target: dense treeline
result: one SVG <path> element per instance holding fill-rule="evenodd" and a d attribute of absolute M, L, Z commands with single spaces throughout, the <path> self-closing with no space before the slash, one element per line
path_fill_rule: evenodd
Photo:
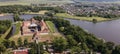
<path fill-rule="evenodd" d="M 11 25 L 11 21 L 7 20 L 1 20 L 0 23 L 0 34 L 2 34 L 6 32 L 9 28 Z"/>
<path fill-rule="evenodd" d="M 79 49 L 79 48 L 83 50 L 87 53 L 92 51 L 93 52 L 101 52 L 103 54 L 114 54 L 117 50 L 117 52 L 120 52 L 120 50 L 116 47 L 120 47 L 118 46 L 116 46 L 115 50 L 114 47 L 114 43 L 112 42 L 105 42 L 101 39 L 96 38 L 93 34 L 90 34 L 84 31 L 84 30 L 77 26 L 71 25 L 69 21 L 61 19 L 54 19 L 53 21 L 60 32 L 64 34 L 65 35 L 66 35 L 67 40 L 68 38 L 68 45 L 69 47 L 67 48 L 73 48 L 71 50 L 74 48 L 75 51 L 75 49 Z M 74 46 L 79 46 L 77 47 Z M 118 54 L 120 53 L 116 53 Z"/>
<path fill-rule="evenodd" d="M 65 11 L 58 7 L 41 7 L 33 6 L 29 6 L 15 5 L 10 5 L 8 6 L 0 6 L 0 13 L 17 13 L 30 11 L 31 12 L 39 12 L 41 10 L 52 10 L 56 12 L 56 13 L 59 12 L 63 12 Z"/>
<path fill-rule="evenodd" d="M 20 12 L 19 11 L 21 12 L 26 11 L 31 8 L 28 6 L 15 5 L 12 6 L 0 6 L 0 12 L 3 13 L 15 13 L 16 11 Z"/>
<path fill-rule="evenodd" d="M 91 17 L 96 16 L 106 18 L 116 18 L 120 17 L 120 15 L 116 14 L 108 13 L 100 13 L 94 14 L 91 12 L 89 13 L 87 13 L 75 14 L 76 16 L 85 17 Z"/>
<path fill-rule="evenodd" d="M 43 45 L 47 45 L 44 43 L 40 43 L 36 44 L 35 42 L 29 42 L 27 38 L 23 39 L 20 37 L 18 39 L 14 41 L 10 40 L 4 40 L 4 41 L 0 43 L 0 53 L 5 54 L 3 53 L 7 54 L 4 52 L 10 53 L 8 54 L 13 54 L 13 52 L 9 51 L 11 52 L 7 51 L 10 47 L 13 51 L 15 49 L 22 48 L 25 49 L 23 48 L 27 49 L 25 48 L 30 48 L 29 52 L 27 53 L 32 54 L 39 54 L 37 53 L 41 54 L 45 53 L 45 50 L 43 49 Z"/>

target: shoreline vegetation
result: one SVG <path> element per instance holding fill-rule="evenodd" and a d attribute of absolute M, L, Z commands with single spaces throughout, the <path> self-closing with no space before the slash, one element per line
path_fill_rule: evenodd
<path fill-rule="evenodd" d="M 11 15 L 13 14 L 7 13 L 1 13 L 0 16 Z"/>
<path fill-rule="evenodd" d="M 78 20 L 86 21 L 93 22 L 93 19 L 97 20 L 97 22 L 101 22 L 114 20 L 118 19 L 120 18 L 117 18 L 113 19 L 115 18 L 108 19 L 110 18 L 97 17 L 98 16 L 88 17 L 81 17 L 72 15 L 65 13 L 56 13 L 54 16 L 61 18 L 71 19 Z M 38 12 L 22 12 L 20 13 L 27 14 L 38 14 L 43 15 L 47 12 L 50 12 L 46 10 L 42 10 Z M 0 15 L 1 16 L 10 15 L 14 15 L 13 14 L 7 13 L 3 13 L 1 14 Z"/>
<path fill-rule="evenodd" d="M 21 13 L 28 14 L 39 14 L 43 15 L 47 12 L 50 12 L 46 10 L 42 10 L 38 12 L 23 12 Z"/>
<path fill-rule="evenodd" d="M 72 19 L 79 20 L 88 21 L 92 22 L 94 18 L 95 20 L 96 18 L 97 22 L 101 22 L 105 21 L 116 20 L 112 18 L 112 19 L 105 18 L 101 17 L 95 17 L 97 16 L 91 17 L 83 17 L 75 16 L 65 13 L 56 13 L 55 16 L 59 17 Z"/>
<path fill-rule="evenodd" d="M 42 10 L 38 12 L 20 12 L 23 14 L 39 14 L 43 15 L 47 12 L 50 12 L 46 10 Z M 9 13 L 1 13 L 0 16 L 10 15 L 14 15 L 13 14 Z"/>

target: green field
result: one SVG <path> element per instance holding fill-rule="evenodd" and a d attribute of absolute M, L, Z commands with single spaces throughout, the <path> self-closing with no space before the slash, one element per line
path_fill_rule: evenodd
<path fill-rule="evenodd" d="M 103 21 L 112 20 L 110 19 L 99 17 L 82 17 L 70 15 L 66 13 L 57 13 L 55 16 L 66 18 L 75 19 L 88 21 L 93 21 L 91 20 L 96 19 L 98 22 Z"/>
<path fill-rule="evenodd" d="M 46 12 L 50 12 L 47 10 L 42 10 L 38 12 L 23 12 L 21 13 L 28 14 L 42 14 L 43 16 Z"/>
<path fill-rule="evenodd" d="M 56 32 L 55 25 L 50 21 L 46 21 L 46 23 L 51 33 L 52 31 L 52 33 Z"/>
<path fill-rule="evenodd" d="M 16 25 L 16 30 L 14 34 L 15 35 L 19 34 L 21 25 L 21 22 L 18 22 L 14 25 Z"/>
<path fill-rule="evenodd" d="M 46 3 L 48 4 L 51 3 L 49 4 L 54 3 L 58 4 L 65 3 L 71 3 L 73 1 L 69 0 L 13 0 L 15 1 L 5 0 L 6 1 L 2 0 L 3 1 L 0 0 L 0 6 L 7 5 L 13 5 L 17 4 L 22 5 L 30 5 L 31 3 L 36 4 L 46 4 Z"/>

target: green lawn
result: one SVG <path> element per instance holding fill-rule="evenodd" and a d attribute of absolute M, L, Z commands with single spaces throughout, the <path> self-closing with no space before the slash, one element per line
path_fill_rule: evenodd
<path fill-rule="evenodd" d="M 46 12 L 50 12 L 47 10 L 42 10 L 38 12 L 28 12 L 30 11 L 26 12 L 22 12 L 22 13 L 27 14 L 42 14 L 43 16 Z"/>
<path fill-rule="evenodd" d="M 18 22 L 14 25 L 16 25 L 16 30 L 14 34 L 15 35 L 19 34 L 21 25 L 21 22 Z"/>
<path fill-rule="evenodd" d="M 46 21 L 46 23 L 51 33 L 52 31 L 53 33 L 56 32 L 55 25 L 50 21 Z"/>
<path fill-rule="evenodd" d="M 0 37 L 0 45 L 4 40 L 4 39 Z"/>
<path fill-rule="evenodd" d="M 16 35 L 18 36 L 13 36 L 10 38 L 9 39 L 9 40 L 14 41 L 15 41 L 16 45 L 17 43 L 18 38 L 21 38 L 23 42 L 24 39 L 27 39 L 29 43 L 30 41 L 31 43 L 32 38 L 32 34 L 31 36 L 22 36 Z"/>
<path fill-rule="evenodd" d="M 112 20 L 110 19 L 99 17 L 82 17 L 70 15 L 66 13 L 56 13 L 55 17 L 56 16 L 66 18 L 76 19 L 81 20 L 92 21 L 94 19 L 96 19 L 98 21 L 103 21 Z"/>

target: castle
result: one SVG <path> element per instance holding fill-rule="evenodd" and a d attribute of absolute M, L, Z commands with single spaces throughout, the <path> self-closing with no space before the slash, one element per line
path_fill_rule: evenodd
<path fill-rule="evenodd" d="M 31 19 L 27 21 L 23 21 L 21 27 L 21 35 L 33 35 L 36 31 L 37 33 L 37 35 L 44 34 L 48 34 L 49 30 L 46 24 L 43 19 L 40 21 L 36 20 L 33 18 L 31 18 Z"/>

